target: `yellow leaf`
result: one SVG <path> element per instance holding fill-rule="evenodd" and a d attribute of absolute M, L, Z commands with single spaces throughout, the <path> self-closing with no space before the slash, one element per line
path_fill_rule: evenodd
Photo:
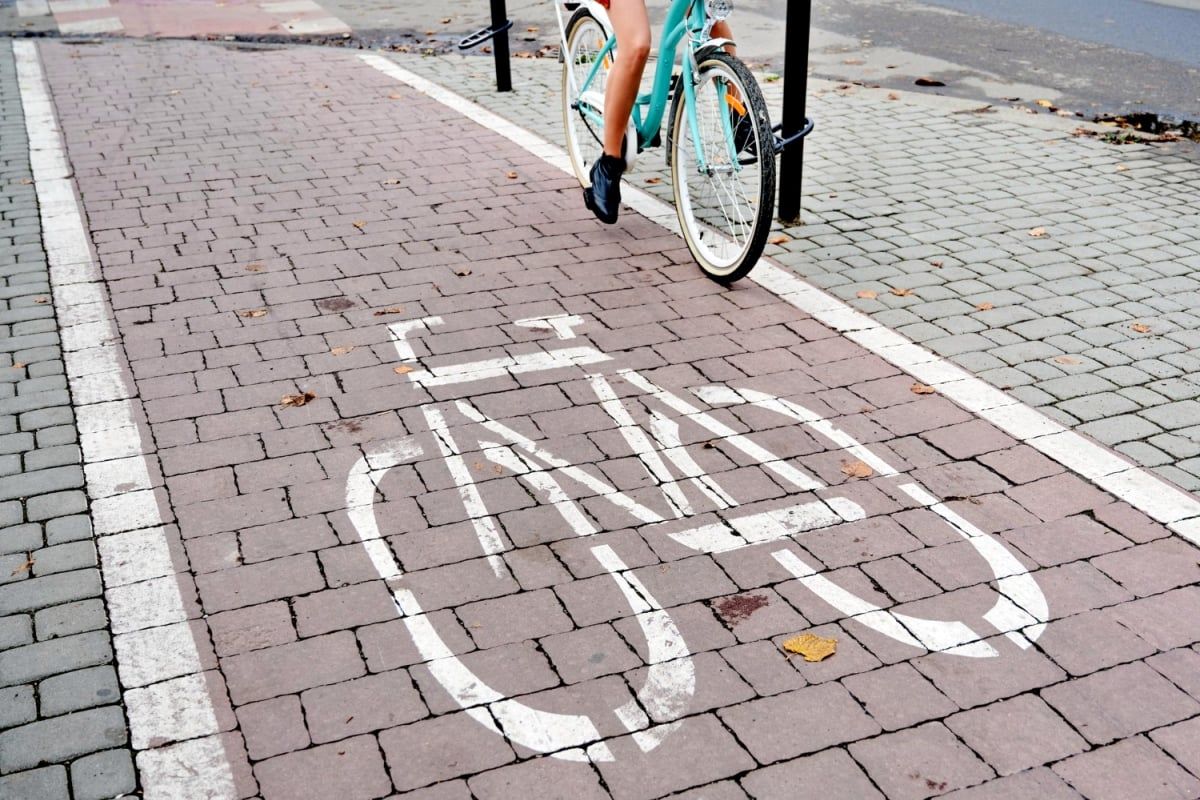
<path fill-rule="evenodd" d="M 468 276 L 472 274 L 472 270 L 465 268 L 463 269 L 455 270 L 454 273 L 456 276 L 463 277 Z"/>
<path fill-rule="evenodd" d="M 24 369 L 26 366 L 26 362 L 16 362 L 10 366 L 13 369 Z"/>
<path fill-rule="evenodd" d="M 38 296 L 32 301 L 36 304 L 48 304 L 51 300 L 45 296 Z"/>
<path fill-rule="evenodd" d="M 1043 238 L 1047 236 L 1047 230 L 1043 227 L 1036 227 L 1028 231 L 1028 235 L 1035 238 Z"/>
<path fill-rule="evenodd" d="M 402 375 L 410 373 L 414 371 L 413 367 L 406 365 L 402 365 L 400 366 L 394 367 L 393 371 L 397 374 Z"/>
<path fill-rule="evenodd" d="M 253 309 L 238 311 L 238 315 L 245 318 L 259 318 L 265 316 L 269 311 L 265 308 L 260 308 L 258 309 Z"/>
<path fill-rule="evenodd" d="M 362 230 L 366 227 L 366 221 L 355 221 L 351 224 L 357 229 Z"/>
<path fill-rule="evenodd" d="M 1038 106 L 1045 108 L 1052 108 L 1053 104 L 1050 100 L 1046 99 L 1038 99 L 1035 101 Z"/>
<path fill-rule="evenodd" d="M 857 292 L 856 297 L 863 299 L 874 299 L 878 297 L 877 292 L 870 290 L 862 290 Z"/>
<path fill-rule="evenodd" d="M 14 569 L 10 572 L 10 577 L 29 571 L 35 563 L 35 559 L 29 559 Z"/>
<path fill-rule="evenodd" d="M 806 633 L 783 641 L 783 649 L 789 653 L 801 655 L 807 662 L 819 662 L 835 654 L 837 649 L 837 639 L 823 637 L 810 633 Z"/>
<path fill-rule="evenodd" d="M 245 267 L 245 271 L 252 272 L 260 272 L 264 270 L 264 265 L 258 262 L 253 263 L 249 264 Z"/>
<path fill-rule="evenodd" d="M 784 234 L 780 234 L 772 237 L 768 240 L 770 244 L 781 245 L 792 240 L 790 237 Z"/>
<path fill-rule="evenodd" d="M 649 177 L 645 179 L 645 183 L 650 184 L 661 184 L 662 179 L 658 177 Z"/>
<path fill-rule="evenodd" d="M 1140 333 L 1148 333 L 1152 330 L 1149 326 L 1141 323 L 1134 323 L 1131 327 L 1135 332 Z"/>
<path fill-rule="evenodd" d="M 331 349 L 331 354 L 335 356 L 341 356 L 349 353 L 355 349 L 355 346 L 339 346 Z"/>
<path fill-rule="evenodd" d="M 1128 171 L 1129 167 L 1124 164 L 1118 164 L 1115 171 L 1119 172 Z"/>
<path fill-rule="evenodd" d="M 922 395 L 932 394 L 936 392 L 934 387 L 917 382 L 913 384 L 910 389 L 911 392 L 915 394 Z"/>
<path fill-rule="evenodd" d="M 1056 363 L 1067 365 L 1077 365 L 1083 363 L 1078 359 L 1064 355 L 1053 358 Z"/>
<path fill-rule="evenodd" d="M 874 474 L 874 470 L 868 465 L 861 461 L 848 461 L 842 463 L 841 472 L 849 477 L 856 478 L 867 478 Z"/>
<path fill-rule="evenodd" d="M 285 407 L 300 407 L 305 405 L 316 398 L 316 394 L 310 391 L 306 391 L 300 394 L 284 395 L 281 399 L 281 405 Z"/>
<path fill-rule="evenodd" d="M 901 297 L 914 295 L 912 289 L 895 287 L 890 290 L 890 293 L 896 296 L 901 296 Z"/>
<path fill-rule="evenodd" d="M 515 171 L 510 171 L 505 175 L 510 179 L 514 179 L 518 178 L 518 173 Z"/>
<path fill-rule="evenodd" d="M 987 302 L 983 302 L 976 305 L 976 310 L 981 311 L 985 311 L 994 309 L 994 304 Z"/>
<path fill-rule="evenodd" d="M 403 313 L 405 307 L 401 306 L 392 306 L 373 312 L 373 316 L 380 316 Z"/>

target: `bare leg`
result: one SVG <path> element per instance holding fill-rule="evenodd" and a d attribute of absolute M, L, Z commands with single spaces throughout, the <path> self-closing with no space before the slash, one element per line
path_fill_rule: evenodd
<path fill-rule="evenodd" d="M 614 27 L 618 45 L 616 60 L 608 75 L 605 92 L 604 127 L 604 150 L 609 156 L 622 157 L 622 142 L 639 88 L 642 75 L 650 50 L 650 28 L 644 0 L 612 0 L 608 15 Z"/>

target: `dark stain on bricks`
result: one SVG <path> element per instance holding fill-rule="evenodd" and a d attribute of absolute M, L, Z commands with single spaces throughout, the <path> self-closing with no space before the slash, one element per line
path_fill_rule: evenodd
<path fill-rule="evenodd" d="M 718 613 L 727 623 L 736 624 L 748 618 L 754 613 L 769 604 L 769 600 L 766 596 L 757 594 L 748 594 L 744 595 L 736 595 L 719 600 L 715 604 Z"/>
<path fill-rule="evenodd" d="M 356 420 L 340 420 L 338 421 L 329 423 L 324 426 L 325 430 L 345 433 L 356 433 L 362 431 L 362 423 Z"/>
<path fill-rule="evenodd" d="M 333 312 L 341 312 L 353 308 L 357 305 L 355 301 L 345 297 L 335 297 L 320 300 L 316 302 L 317 307 L 323 310 Z"/>

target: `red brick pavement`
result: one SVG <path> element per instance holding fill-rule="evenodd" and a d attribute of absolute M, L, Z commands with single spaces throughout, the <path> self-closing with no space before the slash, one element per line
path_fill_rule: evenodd
<path fill-rule="evenodd" d="M 1200 756 L 1194 743 L 1200 702 L 1200 552 L 942 398 L 910 393 L 911 379 L 752 284 L 726 290 L 699 277 L 681 243 L 631 212 L 613 229 L 589 220 L 572 179 L 345 54 L 310 49 L 243 53 L 208 44 L 124 42 L 74 48 L 52 42 L 41 47 L 85 209 L 156 452 L 203 611 L 195 629 L 216 653 L 241 737 L 225 738 L 231 761 L 249 761 L 262 798 L 491 797 L 655 797 L 704 786 L 691 797 L 924 797 L 963 790 L 961 797 L 1196 797 Z M 587 715 L 601 740 L 592 762 L 534 757 L 528 730 L 503 717 L 512 739 L 497 734 L 486 690 L 465 701 L 446 690 L 445 658 L 429 662 L 368 557 L 347 507 L 347 478 L 363 457 L 406 437 L 421 448 L 410 460 L 379 473 L 373 518 L 404 576 L 389 585 L 417 600 L 448 653 L 498 693 L 545 712 Z M 853 500 L 866 517 L 781 541 L 707 555 L 666 535 L 730 517 L 694 483 L 678 484 L 694 515 L 678 520 L 586 375 L 605 374 L 636 426 L 669 417 L 690 457 L 749 514 L 825 499 Z M 900 476 L 847 477 L 848 452 L 775 412 L 743 403 L 711 415 L 828 487 L 802 492 L 768 465 L 615 375 L 628 368 L 703 409 L 692 389 L 713 383 L 770 393 L 815 411 L 898 468 Z M 1008 638 L 982 619 L 997 599 L 995 576 L 970 543 L 899 487 L 914 480 L 1008 550 L 1044 591 L 1051 623 Z M 847 618 L 772 557 L 784 549 L 839 587 L 906 617 L 962 621 L 984 637 L 993 657 L 925 651 Z M 644 691 L 653 656 L 631 602 L 592 549 L 605 544 L 667 612 L 689 653 L 695 688 L 683 699 Z M 410 334 L 418 376 L 440 367 L 578 346 L 602 349 L 613 361 L 424 387 L 403 370 L 387 324 L 436 316 L 442 321 Z M 584 471 L 548 473 L 594 535 L 578 536 L 508 450 L 480 451 L 489 438 L 453 401 L 461 400 Z M 838 654 L 817 664 L 786 656 L 781 640 L 809 630 L 838 639 Z M 565 313 L 582 319 L 570 341 L 514 321 Z M 597 486 L 613 486 L 669 523 L 649 524 L 610 502 Z M 485 559 L 471 493 L 488 508 L 498 555 Z M 458 446 L 473 489 L 457 485 L 442 452 Z M 680 725 L 633 736 L 613 710 L 624 707 L 633 727 L 681 719 Z M 282 407 L 281 396 L 309 391 L 316 397 L 302 407 Z M 448 430 L 435 438 L 426 406 L 443 413 Z"/>

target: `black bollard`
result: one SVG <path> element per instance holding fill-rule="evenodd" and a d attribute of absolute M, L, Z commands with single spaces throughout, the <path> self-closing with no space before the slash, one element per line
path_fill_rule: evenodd
<path fill-rule="evenodd" d="M 786 139 L 806 126 L 807 73 L 810 39 L 811 13 L 811 0 L 788 0 L 785 39 L 785 60 L 783 82 L 782 138 Z M 800 213 L 803 167 L 803 137 L 782 151 L 780 163 L 778 215 L 781 220 L 787 222 L 798 221 Z"/>
<path fill-rule="evenodd" d="M 494 55 L 497 86 L 497 91 L 502 92 L 512 91 L 508 30 L 511 26 L 507 16 L 505 0 L 491 0 L 491 29 L 495 32 L 493 49 Z"/>

